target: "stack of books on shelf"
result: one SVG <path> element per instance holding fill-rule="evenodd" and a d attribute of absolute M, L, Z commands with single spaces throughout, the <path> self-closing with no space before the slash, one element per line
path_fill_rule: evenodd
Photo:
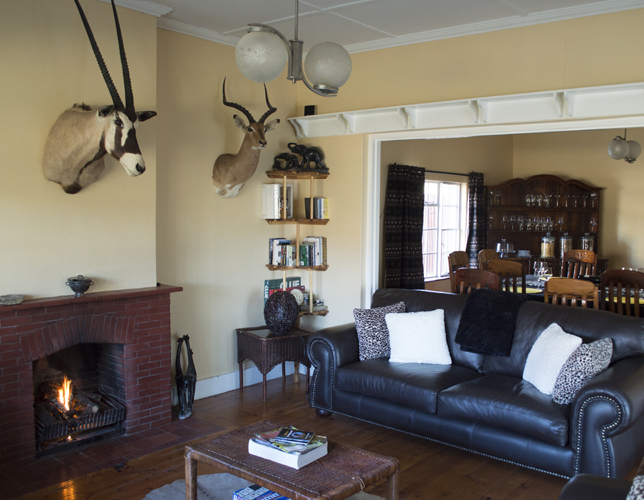
<path fill-rule="evenodd" d="M 299 469 L 326 455 L 328 451 L 328 444 L 326 437 L 317 435 L 310 431 L 301 431 L 293 427 L 283 427 L 261 434 L 257 434 L 249 439 L 248 448 L 249 454 L 270 460 L 292 468 Z"/>
<path fill-rule="evenodd" d="M 262 184 L 262 218 L 267 219 L 282 219 L 283 195 L 283 188 L 281 184 Z M 292 185 L 286 185 L 286 218 L 288 219 L 293 218 L 293 189 Z"/>
<path fill-rule="evenodd" d="M 329 219 L 328 208 L 328 202 L 327 198 L 319 197 L 313 197 L 313 219 Z M 310 198 L 305 198 L 305 216 L 307 219 L 311 219 L 310 214 Z"/>
<path fill-rule="evenodd" d="M 327 238 L 325 237 L 308 236 L 302 240 L 299 250 L 299 266 L 318 266 L 327 265 Z"/>

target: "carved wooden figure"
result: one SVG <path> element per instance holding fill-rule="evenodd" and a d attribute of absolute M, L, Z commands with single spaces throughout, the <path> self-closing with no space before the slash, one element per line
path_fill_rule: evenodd
<path fill-rule="evenodd" d="M 125 106 L 122 101 L 110 76 L 83 10 L 78 0 L 74 0 L 76 4 L 102 74 L 114 104 L 97 108 L 76 104 L 60 116 L 51 128 L 45 144 L 43 160 L 43 171 L 45 178 L 60 185 L 66 193 L 74 194 L 97 180 L 104 169 L 104 156 L 109 154 L 119 161 L 130 176 L 137 176 L 145 172 L 145 163 L 136 138 L 136 128 L 138 124 L 157 115 L 154 111 L 136 112 L 134 103 L 129 71 L 119 22 L 114 0 L 111 0 L 119 47 L 125 91 Z"/>
<path fill-rule="evenodd" d="M 266 147 L 265 133 L 276 128 L 280 121 L 279 119 L 273 120 L 264 125 L 266 118 L 278 110 L 269 103 L 267 91 L 265 86 L 266 103 L 269 108 L 257 122 L 248 110 L 240 105 L 226 100 L 225 87 L 225 78 L 223 88 L 223 105 L 239 110 L 247 117 L 250 124 L 246 125 L 243 119 L 237 115 L 233 117 L 236 125 L 245 132 L 244 139 L 237 154 L 223 154 L 218 157 L 214 165 L 212 178 L 217 194 L 225 198 L 231 198 L 237 196 L 245 184 L 253 175 L 257 167 L 261 151 Z"/>

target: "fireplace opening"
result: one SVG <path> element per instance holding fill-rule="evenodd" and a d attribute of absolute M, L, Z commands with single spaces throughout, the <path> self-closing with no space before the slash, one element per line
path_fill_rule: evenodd
<path fill-rule="evenodd" d="M 33 362 L 34 404 L 36 447 L 37 457 L 124 433 L 125 406 L 124 371 L 123 362 L 124 344 L 108 344 L 84 343 L 67 348 Z"/>

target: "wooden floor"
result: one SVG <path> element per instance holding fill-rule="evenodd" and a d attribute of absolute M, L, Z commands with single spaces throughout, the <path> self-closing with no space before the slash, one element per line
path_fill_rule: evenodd
<path fill-rule="evenodd" d="M 401 480 L 400 499 L 517 500 L 556 500 L 566 480 L 401 433 L 370 425 L 344 416 L 319 417 L 306 404 L 303 380 L 295 384 L 289 376 L 284 386 L 279 378 L 269 382 L 268 402 L 262 404 L 262 385 L 258 384 L 245 388 L 241 393 L 237 390 L 195 402 L 195 412 L 192 417 L 217 424 L 229 430 L 266 418 L 282 424 L 291 424 L 301 428 L 314 430 L 335 440 L 400 459 L 401 465 Z M 179 445 L 126 462 L 124 467 L 106 469 L 80 478 L 67 481 L 18 498 L 22 500 L 141 500 L 149 491 L 184 477 L 183 445 Z M 381 497 L 386 495 L 383 483 L 366 490 Z M 198 469 L 199 475 L 219 472 L 201 463 Z"/>

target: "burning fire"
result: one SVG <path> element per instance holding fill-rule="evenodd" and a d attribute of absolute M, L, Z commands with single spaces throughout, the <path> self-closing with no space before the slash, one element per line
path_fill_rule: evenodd
<path fill-rule="evenodd" d="M 64 407 L 66 411 L 70 411 L 71 395 L 71 380 L 65 376 L 62 387 L 58 391 L 58 400 Z"/>

